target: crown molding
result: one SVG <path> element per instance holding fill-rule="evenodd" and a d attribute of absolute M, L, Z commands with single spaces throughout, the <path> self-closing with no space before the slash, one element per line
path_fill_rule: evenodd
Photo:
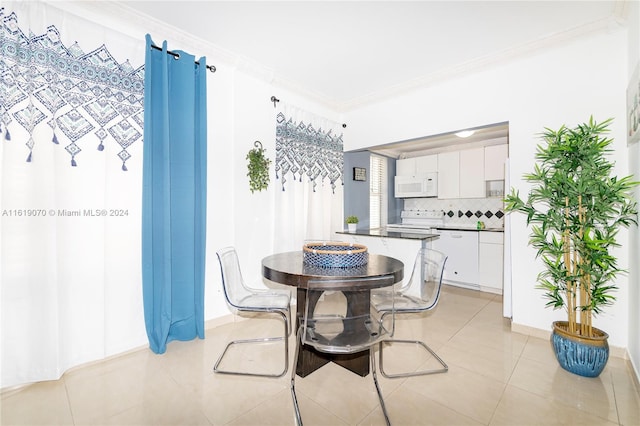
<path fill-rule="evenodd" d="M 339 112 L 347 112 L 374 103 L 379 102 L 420 89 L 429 87 L 445 81 L 470 75 L 488 69 L 507 64 L 513 61 L 536 53 L 540 51 L 560 47 L 586 36 L 601 33 L 611 33 L 622 29 L 626 23 L 626 18 L 620 18 L 625 15 L 613 15 L 566 31 L 557 33 L 535 41 L 476 59 L 389 87 L 339 104 Z M 624 3 L 624 0 L 617 3 Z"/>
<path fill-rule="evenodd" d="M 45 2 L 69 12 L 109 27 L 132 37 L 144 40 L 144 35 L 148 33 L 152 35 L 159 34 L 169 39 L 170 44 L 179 45 L 181 49 L 192 50 L 195 56 L 207 56 L 207 63 L 221 70 L 225 67 L 244 73 L 274 86 L 291 91 L 332 110 L 339 110 L 340 105 L 330 98 L 318 92 L 309 89 L 295 81 L 277 76 L 275 70 L 249 58 L 235 53 L 196 36 L 186 31 L 149 16 L 121 2 L 112 0 L 85 2 L 76 2 L 45 0 Z"/>
<path fill-rule="evenodd" d="M 503 65 L 543 50 L 563 46 L 583 37 L 598 33 L 611 33 L 624 28 L 627 24 L 631 0 L 616 0 L 611 16 L 551 35 L 545 38 L 489 55 L 391 86 L 345 101 L 339 101 L 316 91 L 311 90 L 298 82 L 278 75 L 275 70 L 253 60 L 223 48 L 164 22 L 151 17 L 118 1 L 110 0 L 85 2 L 44 0 L 44 2 L 60 8 L 68 12 L 96 22 L 133 37 L 143 40 L 144 34 L 161 34 L 184 49 L 193 49 L 195 56 L 208 56 L 208 64 L 214 64 L 219 70 L 225 66 L 252 76 L 274 86 L 293 92 L 339 113 L 346 112 L 444 82 Z"/>

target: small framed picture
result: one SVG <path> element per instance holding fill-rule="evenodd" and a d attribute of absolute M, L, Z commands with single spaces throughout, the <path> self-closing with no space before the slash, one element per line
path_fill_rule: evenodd
<path fill-rule="evenodd" d="M 364 168 L 354 167 L 353 170 L 353 180 L 356 181 L 366 181 L 366 169 Z"/>

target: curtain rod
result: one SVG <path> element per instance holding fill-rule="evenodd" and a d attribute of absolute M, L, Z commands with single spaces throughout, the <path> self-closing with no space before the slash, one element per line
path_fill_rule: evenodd
<path fill-rule="evenodd" d="M 206 65 L 206 68 L 213 73 L 215 73 L 217 68 L 213 65 Z M 177 53 L 172 51 L 167 50 L 166 52 L 176 58 L 178 58 L 181 56 Z M 151 44 L 151 47 L 157 50 L 158 50 L 162 51 L 163 49 L 162 48 L 155 45 Z M 195 61 L 196 64 L 200 65 L 198 61 Z"/>
<path fill-rule="evenodd" d="M 274 96 L 271 96 L 270 99 L 271 103 L 272 101 L 275 109 L 277 103 L 281 101 L 280 100 Z M 342 123 L 341 127 L 346 128 L 347 126 L 347 124 L 346 123 Z"/>

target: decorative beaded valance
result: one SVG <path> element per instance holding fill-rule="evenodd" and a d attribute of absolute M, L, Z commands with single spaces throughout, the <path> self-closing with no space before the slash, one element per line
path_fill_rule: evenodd
<path fill-rule="evenodd" d="M 282 188 L 284 192 L 289 171 L 300 183 L 304 174 L 313 184 L 314 193 L 319 177 L 320 183 L 327 177 L 334 192 L 337 179 L 343 180 L 343 133 L 338 134 L 333 131 L 314 126 L 314 124 L 286 116 L 284 112 L 278 112 L 276 119 L 276 157 L 275 166 L 276 178 L 280 178 L 282 182 Z"/>
<path fill-rule="evenodd" d="M 0 105 L 1 129 L 5 140 L 24 140 L 27 148 L 26 161 L 31 162 L 35 146 L 34 129 L 45 124 L 51 127 L 50 139 L 53 144 L 63 144 L 71 159 L 71 166 L 77 166 L 76 157 L 93 142 L 94 149 L 103 151 L 105 142 L 109 137 L 119 145 L 118 156 L 122 162 L 122 170 L 127 171 L 125 163 L 131 156 L 127 150 L 135 141 L 142 141 L 143 116 L 144 64 L 134 69 L 128 61 L 118 63 L 104 44 L 89 53 L 84 52 L 76 42 L 67 48 L 62 41 L 58 29 L 50 24 L 45 34 L 35 35 L 29 30 L 27 35 L 20 29 L 17 16 L 13 12 L 7 15 L 4 8 L 0 8 L 0 21 L 3 25 L 0 40 L 0 63 L 2 98 Z"/>

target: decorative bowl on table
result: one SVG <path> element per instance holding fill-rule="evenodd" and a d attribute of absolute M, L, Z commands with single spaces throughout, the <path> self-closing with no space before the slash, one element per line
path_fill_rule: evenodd
<path fill-rule="evenodd" d="M 367 247 L 363 245 L 340 242 L 312 242 L 303 245 L 303 261 L 305 265 L 323 268 L 349 268 L 362 266 L 368 264 L 368 254 Z"/>

